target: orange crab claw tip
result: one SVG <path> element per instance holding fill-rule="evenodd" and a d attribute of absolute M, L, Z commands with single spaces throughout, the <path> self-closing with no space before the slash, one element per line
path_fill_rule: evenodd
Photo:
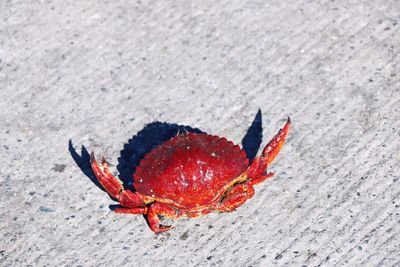
<path fill-rule="evenodd" d="M 288 116 L 287 123 L 290 124 L 291 124 L 291 120 L 290 116 Z"/>

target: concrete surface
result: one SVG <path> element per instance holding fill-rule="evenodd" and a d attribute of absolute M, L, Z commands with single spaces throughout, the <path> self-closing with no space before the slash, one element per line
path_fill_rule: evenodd
<path fill-rule="evenodd" d="M 322 266 L 400 266 L 400 176 L 400 23 L 400 5 L 399 1 L 161 1 L 0 1 L 0 117 L 1 132 L 0 187 L 0 266 Z M 263 147 L 290 114 L 294 123 L 288 142 L 270 169 L 277 173 L 274 178 L 256 187 L 256 196 L 235 212 L 174 221 L 175 230 L 158 236 L 150 231 L 143 217 L 114 214 L 109 207 L 114 202 L 91 181 L 93 177 L 87 165 L 87 150 L 105 154 L 115 171 L 133 172 L 127 169 L 148 146 L 147 140 L 157 140 L 157 131 L 176 129 L 175 123 L 225 137 L 240 144 L 252 124 L 259 127 L 255 118 L 259 107 L 262 115 Z"/>

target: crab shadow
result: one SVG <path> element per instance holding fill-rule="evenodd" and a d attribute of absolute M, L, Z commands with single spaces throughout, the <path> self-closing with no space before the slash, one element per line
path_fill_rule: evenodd
<path fill-rule="evenodd" d="M 147 153 L 157 146 L 177 135 L 181 133 L 205 133 L 202 130 L 188 126 L 156 121 L 146 125 L 145 127 L 125 143 L 118 159 L 117 169 L 119 173 L 119 178 L 123 183 L 125 188 L 134 191 L 133 184 L 133 178 L 136 168 Z M 261 110 L 259 109 L 251 125 L 242 140 L 242 147 L 251 163 L 257 153 L 262 141 L 262 119 Z M 68 148 L 71 155 L 77 165 L 86 176 L 101 190 L 105 191 L 97 180 L 92 171 L 90 165 L 90 155 L 86 147 L 82 145 L 80 155 L 73 146 L 72 140 L 69 140 Z M 118 205 L 110 205 L 110 209 L 114 209 Z"/>

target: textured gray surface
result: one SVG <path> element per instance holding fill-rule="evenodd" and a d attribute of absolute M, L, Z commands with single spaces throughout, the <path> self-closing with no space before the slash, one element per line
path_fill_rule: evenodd
<path fill-rule="evenodd" d="M 184 1 L 135 2 L 129 1 L 81 1 L 75 2 L 55 1 L 0 1 L 0 141 L 1 145 L 0 172 L 0 266 L 90 266 L 131 265 L 245 266 L 298 265 L 400 266 L 399 176 L 400 140 L 400 5 L 399 1 L 291 1 L 287 4 L 277 1 L 199 1 L 195 3 Z M 106 155 L 115 172 L 123 145 L 149 122 L 160 121 L 187 125 L 240 143 L 259 108 L 263 111 L 263 146 L 281 126 L 288 115 L 292 117 L 293 127 L 287 144 L 271 168 L 278 175 L 256 188 L 256 196 L 235 212 L 174 221 L 175 230 L 158 236 L 151 232 L 142 216 L 117 215 L 107 207 L 114 202 L 85 175 L 72 157 L 75 148 L 79 154 L 82 146 Z M 69 150 L 68 141 L 72 140 L 73 149 Z"/>

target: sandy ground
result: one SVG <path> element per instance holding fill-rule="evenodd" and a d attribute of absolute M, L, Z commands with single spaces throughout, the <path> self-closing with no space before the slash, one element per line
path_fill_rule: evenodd
<path fill-rule="evenodd" d="M 0 237 L 0 266 L 348 266 L 400 266 L 400 151 L 400 5 L 399 1 L 286 1 L 204 1 L 157 1 L 0 1 Z M 223 136 L 245 147 L 250 157 L 273 136 L 290 114 L 293 123 L 288 142 L 277 159 L 269 168 L 277 173 L 274 178 L 256 187 L 256 196 L 234 212 L 173 221 L 174 231 L 157 235 L 151 232 L 143 216 L 115 214 L 112 209 L 116 203 L 96 185 L 88 165 L 88 153 L 104 154 L 115 172 L 130 186 L 134 166 L 150 148 L 183 129 L 197 128 L 208 133 Z"/>

